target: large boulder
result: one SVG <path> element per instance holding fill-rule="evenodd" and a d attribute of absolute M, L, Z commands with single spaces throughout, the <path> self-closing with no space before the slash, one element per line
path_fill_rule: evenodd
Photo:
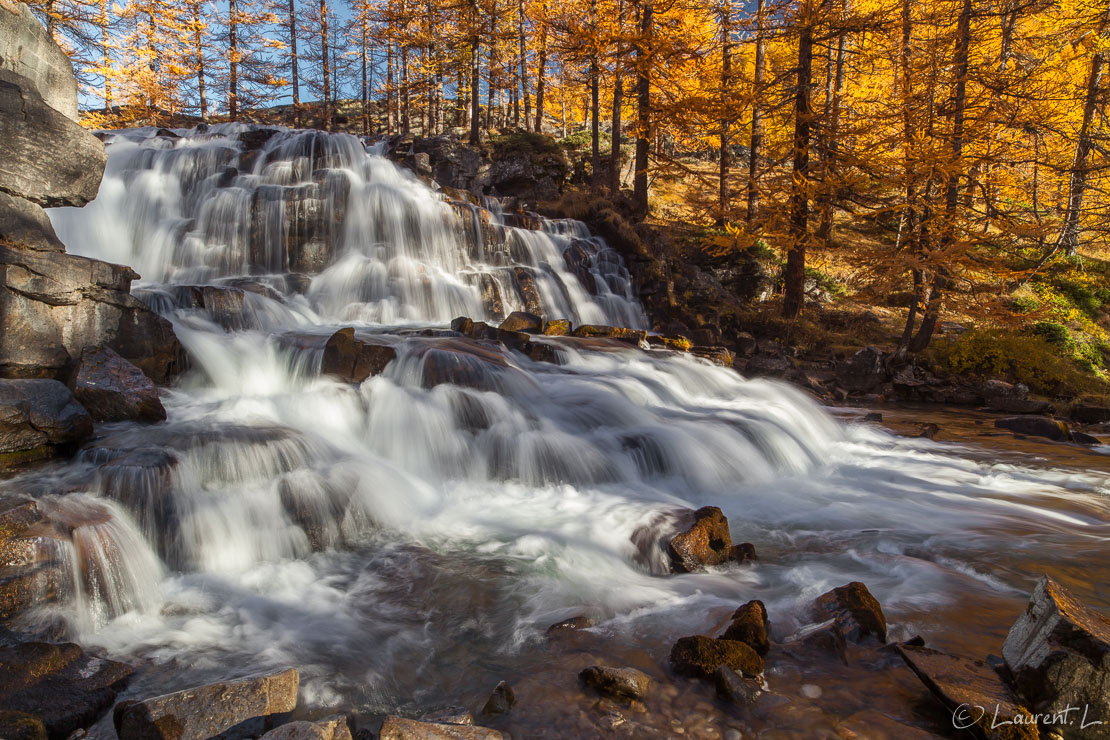
<path fill-rule="evenodd" d="M 11 71 L 0 69 L 0 141 L 4 141 L 5 153 L 0 159 L 0 189 L 10 195 L 23 198 L 44 207 L 81 206 L 96 198 L 106 163 L 106 156 L 102 142 L 74 121 L 48 105 L 28 78 Z"/>
<path fill-rule="evenodd" d="M 736 610 L 726 631 L 721 635 L 722 639 L 734 640 L 746 643 L 761 656 L 765 656 L 770 649 L 769 632 L 769 622 L 766 610 L 762 601 L 752 600 L 743 605 Z"/>
<path fill-rule="evenodd" d="M 957 729 L 969 730 L 973 728 L 977 735 L 993 740 L 1036 740 L 1039 736 L 1034 719 L 1012 694 L 995 670 L 984 662 L 950 655 L 925 647 L 905 645 L 896 646 L 896 650 L 910 668 L 951 714 L 953 723 Z"/>
<path fill-rule="evenodd" d="M 77 362 L 70 384 L 76 398 L 88 411 L 95 421 L 118 421 L 133 420 L 153 422 L 166 420 L 166 413 L 153 383 L 137 368 L 108 347 L 89 347 L 84 350 Z"/>
<path fill-rule="evenodd" d="M 63 252 L 64 246 L 57 237 L 47 214 L 40 206 L 25 199 L 0 192 L 0 240 L 32 249 L 44 251 Z"/>
<path fill-rule="evenodd" d="M 1003 657 L 1012 674 L 1015 690 L 1034 713 L 1057 713 L 1073 707 L 1065 722 L 1054 724 L 1053 730 L 1066 740 L 1073 738 L 1110 739 L 1110 619 L 1080 603 L 1055 580 L 1045 575 L 1038 584 L 1025 611 L 1009 631 L 1003 647 Z"/>
<path fill-rule="evenodd" d="M 0 245 L 0 377 L 58 377 L 86 346 L 106 345 L 136 366 L 157 383 L 165 383 L 180 371 L 183 363 L 183 352 L 170 324 L 130 294 L 131 281 L 139 276 L 129 268 L 73 255 Z"/>
<path fill-rule="evenodd" d="M 75 122 L 78 118 L 77 84 L 70 60 L 24 3 L 12 4 L 3 1 L 0 5 L 0 70 L 14 72 L 29 80 L 47 105 Z"/>
<path fill-rule="evenodd" d="M 218 736 L 224 740 L 257 737 L 272 727 L 275 721 L 295 708 L 299 683 L 299 673 L 294 667 L 266 674 L 210 684 L 136 702 L 124 702 L 115 708 L 115 723 L 118 736 L 130 740 L 204 740 Z"/>
<path fill-rule="evenodd" d="M 727 519 L 718 507 L 704 507 L 692 513 L 691 521 L 687 521 L 684 529 L 676 534 L 669 540 L 667 548 L 673 570 L 682 573 L 691 573 L 703 570 L 705 566 L 720 565 L 730 560 L 731 540 Z"/>
<path fill-rule="evenodd" d="M 994 424 L 996 428 L 1008 430 L 1017 434 L 1039 437 L 1044 437 L 1054 441 L 1067 441 L 1071 439 L 1071 432 L 1069 427 L 1065 422 L 1052 418 L 1041 416 L 1023 416 L 997 418 Z"/>
<path fill-rule="evenodd" d="M 321 372 L 353 383 L 361 383 L 372 376 L 381 374 L 385 368 L 396 356 L 396 349 L 390 345 L 355 337 L 354 328 L 345 328 L 339 330 L 328 339 L 324 349 Z"/>
<path fill-rule="evenodd" d="M 675 672 L 682 675 L 712 680 L 719 667 L 725 666 L 750 677 L 759 676 L 763 671 L 763 662 L 759 655 L 747 644 L 739 641 L 713 638 L 701 635 L 680 638 L 673 646 L 670 655 L 670 664 Z"/>
<path fill-rule="evenodd" d="M 66 386 L 56 380 L 42 379 L 38 380 L 0 380 L 0 467 L 13 463 L 45 458 L 56 454 L 58 448 L 79 443 L 93 433 L 92 419 Z"/>
<path fill-rule="evenodd" d="M 0 647 L 0 708 L 23 713 L 40 720 L 50 738 L 67 738 L 73 731 L 91 726 L 101 714 L 111 706 L 117 694 L 127 683 L 133 671 L 125 664 L 88 655 L 76 644 L 22 643 Z"/>

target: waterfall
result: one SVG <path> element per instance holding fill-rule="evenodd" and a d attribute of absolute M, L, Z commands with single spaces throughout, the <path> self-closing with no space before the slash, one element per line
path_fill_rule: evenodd
<path fill-rule="evenodd" d="M 694 356 L 592 340 L 548 337 L 555 362 L 542 362 L 498 343 L 477 341 L 446 329 L 457 315 L 494 322 L 515 309 L 569 321 L 643 328 L 648 324 L 620 256 L 581 224 L 501 211 L 498 202 L 455 198 L 401 169 L 351 135 L 224 125 L 167 136 L 140 130 L 107 134 L 108 168 L 97 200 L 85 208 L 51 211 L 58 234 L 71 252 L 130 265 L 143 275 L 134 292 L 171 322 L 190 356 L 191 370 L 162 395 L 169 419 L 158 425 L 105 424 L 75 458 L 0 483 L 0 491 L 37 496 L 55 529 L 38 544 L 40 559 L 58 563 L 72 585 L 57 602 L 81 639 L 121 656 L 172 664 L 175 689 L 238 669 L 297 663 L 310 701 L 353 701 L 385 711 L 408 702 L 426 704 L 555 659 L 541 638 L 546 625 L 587 612 L 632 649 L 664 653 L 676 635 L 707 631 L 745 599 L 761 598 L 782 626 L 804 624 L 807 601 L 832 586 L 863 579 L 884 605 L 896 636 L 940 618 L 956 619 L 965 593 L 978 588 L 1005 605 L 1023 593 L 1021 575 L 1049 557 L 1037 537 L 1106 536 L 1108 477 L 1096 471 L 1048 470 L 836 421 L 805 393 L 782 382 L 747 378 Z M 659 549 L 642 544 L 681 509 L 721 506 L 737 542 L 752 541 L 771 552 L 767 566 L 713 568 L 708 573 L 661 577 Z M 355 386 L 320 373 L 324 342 L 344 326 L 394 350 L 386 370 Z M 1008 531 L 1023 532 L 1024 548 L 1009 547 Z"/>

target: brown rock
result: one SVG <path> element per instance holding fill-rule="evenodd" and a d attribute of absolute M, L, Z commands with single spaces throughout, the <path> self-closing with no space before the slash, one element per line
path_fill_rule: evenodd
<path fill-rule="evenodd" d="M 503 740 L 504 736 L 501 732 L 490 728 L 472 725 L 428 722 L 402 718 L 394 716 L 387 716 L 379 733 L 379 740 Z"/>
<path fill-rule="evenodd" d="M 530 313 L 522 311 L 514 311 L 507 316 L 501 323 L 499 329 L 511 332 L 541 333 L 543 328 L 543 321 L 540 316 Z"/>
<path fill-rule="evenodd" d="M 353 383 L 361 383 L 372 376 L 381 374 L 385 368 L 397 355 L 394 347 L 371 340 L 356 338 L 353 328 L 345 328 L 335 332 L 325 345 L 321 370 L 323 374 L 331 375 Z"/>
<path fill-rule="evenodd" d="M 569 320 L 562 319 L 545 322 L 543 328 L 543 334 L 550 336 L 569 336 L 572 332 L 572 326 Z"/>
<path fill-rule="evenodd" d="M 720 638 L 727 640 L 734 640 L 746 643 L 761 656 L 765 656 L 769 650 L 770 644 L 768 636 L 769 628 L 769 621 L 764 604 L 758 600 L 752 600 L 737 609 L 733 615 L 731 623 Z"/>
<path fill-rule="evenodd" d="M 299 676 L 297 669 L 290 668 L 266 674 L 210 684 L 136 702 L 116 711 L 116 734 L 129 740 L 206 740 L 218 735 L 225 740 L 259 736 L 272 727 L 276 717 L 292 711 L 296 707 Z"/>
<path fill-rule="evenodd" d="M 33 715 L 24 712 L 0 710 L 0 738 L 7 740 L 47 740 L 48 736 L 44 725 L 41 719 Z"/>
<path fill-rule="evenodd" d="M 1097 740 L 1110 738 L 1110 619 L 1080 603 L 1055 580 L 1045 575 L 1034 590 L 1027 608 L 1008 633 L 1003 649 L 1003 657 L 1012 674 L 1015 689 L 1032 711 L 1055 713 L 1069 707 L 1081 707 L 1067 718 L 1071 723 L 1057 723 L 1052 727 L 1066 740 L 1073 738 L 1091 738 Z M 1102 725 L 1079 726 L 1085 713 L 1087 723 L 1101 721 Z"/>
<path fill-rule="evenodd" d="M 749 563 L 756 562 L 758 558 L 754 545 L 751 543 L 741 543 L 731 547 L 729 553 L 729 560 L 734 562 L 743 563 Z"/>
<path fill-rule="evenodd" d="M 1071 434 L 1069 426 L 1064 422 L 1059 420 L 1040 416 L 1015 416 L 995 419 L 995 428 L 1006 429 L 1015 433 L 1030 436 L 1043 437 L 1056 441 L 1070 441 Z"/>
<path fill-rule="evenodd" d="M 719 667 L 725 666 L 741 672 L 746 676 L 755 677 L 763 672 L 763 662 L 759 655 L 746 643 L 730 640 L 716 639 L 699 635 L 680 638 L 671 649 L 670 663 L 674 671 L 681 675 L 711 679 Z"/>
<path fill-rule="evenodd" d="M 495 687 L 483 708 L 482 714 L 500 714 L 507 713 L 516 702 L 516 698 L 512 689 L 505 681 L 501 681 Z"/>
<path fill-rule="evenodd" d="M 76 398 L 89 412 L 95 421 L 114 421 L 135 420 L 153 422 L 166 420 L 166 413 L 153 383 L 137 368 L 108 347 L 86 347 L 82 353 L 75 368 L 70 384 Z"/>
<path fill-rule="evenodd" d="M 967 659 L 949 655 L 924 647 L 896 646 L 896 650 L 911 669 L 952 714 L 953 724 L 962 729 L 976 728 L 978 734 L 990 740 L 1037 740 L 1039 734 L 1032 716 L 1017 701 L 1007 688 L 995 670 L 982 661 Z"/>
<path fill-rule="evenodd" d="M 862 582 L 852 582 L 844 586 L 836 588 L 816 599 L 811 610 L 815 620 L 823 622 L 833 618 L 843 632 L 846 638 L 854 642 L 861 642 L 871 637 L 882 643 L 886 642 L 886 623 L 880 604 L 871 594 Z"/>
<path fill-rule="evenodd" d="M 586 615 L 581 615 L 572 617 L 550 626 L 546 631 L 547 636 L 552 636 L 561 633 L 576 631 L 589 628 L 594 624 L 594 620 Z"/>
<path fill-rule="evenodd" d="M 718 565 L 728 561 L 730 552 L 731 540 L 727 519 L 718 507 L 704 507 L 693 513 L 693 521 L 688 528 L 671 538 L 668 544 L 668 551 L 674 571 L 688 573 L 700 571 L 707 565 Z"/>
<path fill-rule="evenodd" d="M 268 732 L 262 736 L 262 740 L 352 740 L 352 735 L 346 717 L 342 715 L 334 715 L 323 719 L 314 721 L 299 721 L 287 723 Z"/>
<path fill-rule="evenodd" d="M 597 338 L 611 338 L 637 345 L 641 342 L 646 341 L 647 331 L 602 325 L 583 325 L 573 329 L 572 336 L 576 337 Z"/>
<path fill-rule="evenodd" d="M 646 694 L 652 683 L 651 678 L 646 674 L 634 668 L 616 668 L 596 665 L 585 669 L 579 673 L 579 677 L 585 684 L 601 694 L 615 699 L 642 699 Z"/>
<path fill-rule="evenodd" d="M 758 679 L 746 677 L 731 668 L 721 665 L 714 675 L 714 682 L 719 696 L 735 704 L 743 706 L 750 706 L 756 703 L 762 691 L 762 685 Z"/>

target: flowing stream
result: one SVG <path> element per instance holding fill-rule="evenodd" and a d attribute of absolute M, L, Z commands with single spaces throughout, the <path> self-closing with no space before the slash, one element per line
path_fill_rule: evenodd
<path fill-rule="evenodd" d="M 67 597 L 32 614 L 40 622 L 63 619 L 78 640 L 144 666 L 132 692 L 142 695 L 290 663 L 302 670 L 302 699 L 307 705 L 351 707 L 367 715 L 480 703 L 498 679 L 509 679 L 522 701 L 500 725 L 523 736 L 590 736 L 596 726 L 573 676 L 592 661 L 637 665 L 660 679 L 674 638 L 719 629 L 738 604 L 762 598 L 780 641 L 806 625 L 806 604 L 832 587 L 863 580 L 882 603 L 895 639 L 922 633 L 929 643 L 979 657 L 995 652 L 1039 574 L 1048 570 L 1096 607 L 1110 606 L 1104 551 L 1110 527 L 1108 458 L 1087 452 L 1062 461 L 1035 455 L 897 437 L 874 426 L 838 421 L 803 393 L 780 382 L 749 379 L 691 356 L 587 342 L 557 344 L 560 365 L 451 337 L 445 328 L 456 315 L 491 321 L 520 308 L 577 324 L 647 325 L 619 256 L 578 223 L 501 213 L 498 204 L 450 200 L 349 135 L 283 131 L 265 140 L 246 125 L 223 125 L 170 138 L 143 129 L 109 136 L 107 172 L 95 203 L 50 213 L 67 251 L 133 266 L 142 276 L 134 292 L 174 323 L 192 367 L 163 397 L 169 419 L 160 425 L 106 424 L 76 458 L 0 483 L 0 490 L 35 494 L 73 536 L 42 539 L 73 576 Z M 767 682 L 779 702 L 747 716 L 715 704 L 710 689 L 687 682 L 660 691 L 637 721 L 666 735 L 681 725 L 692 737 L 721 737 L 732 729 L 792 728 L 812 737 L 865 707 L 910 722 L 916 683 L 889 666 L 876 672 L 770 656 Z M 664 575 L 661 551 L 638 534 L 662 531 L 676 509 L 718 505 L 729 518 L 734 542 L 754 542 L 761 561 L 688 575 Z M 336 329 L 349 326 L 397 349 L 386 370 L 357 387 L 320 375 L 321 347 Z M 579 636 L 551 642 L 547 626 L 584 613 L 596 623 Z M 464 382 L 436 382 L 435 364 L 465 367 Z"/>

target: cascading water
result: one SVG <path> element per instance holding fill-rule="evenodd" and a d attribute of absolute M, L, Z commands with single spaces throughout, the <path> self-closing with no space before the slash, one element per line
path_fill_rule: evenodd
<path fill-rule="evenodd" d="M 709 631 L 740 602 L 760 597 L 783 635 L 806 622 L 804 604 L 830 587 L 862 579 L 883 602 L 895 637 L 925 632 L 942 644 L 999 635 L 1019 609 L 1031 579 L 1063 553 L 1100 573 L 1099 549 L 1110 534 L 1110 476 L 1100 471 L 1040 467 L 836 422 L 801 392 L 780 383 L 749 379 L 692 357 L 584 342 L 560 343 L 558 365 L 434 330 L 459 315 L 495 320 L 517 308 L 580 323 L 646 324 L 619 257 L 579 224 L 502 215 L 495 205 L 449 201 L 349 136 L 283 131 L 266 138 L 247 126 L 224 125 L 171 138 L 140 130 L 112 136 L 101 196 L 86 208 L 56 210 L 51 216 L 69 251 L 131 265 L 144 276 L 135 291 L 173 322 L 193 367 L 163 398 L 170 418 L 160 425 L 106 424 L 74 460 L 0 484 L 42 498 L 68 536 L 43 536 L 40 555 L 68 562 L 73 594 L 56 605 L 82 640 L 171 671 L 150 670 L 142 686 L 166 689 L 280 664 L 301 666 L 308 702 L 347 702 L 369 711 L 427 707 L 474 696 L 506 676 L 541 697 L 573 675 L 574 651 L 560 653 L 541 638 L 547 625 L 585 612 L 611 654 L 660 662 L 676 636 Z M 657 530 L 676 509 L 718 505 L 730 519 L 734 541 L 758 542 L 764 564 L 678 576 L 661 576 L 661 553 L 638 534 Z M 398 353 L 383 373 L 355 387 L 319 374 L 322 341 L 344 325 L 391 345 Z M 943 628 L 970 604 L 991 617 L 945 639 Z M 1058 572 L 1082 596 L 1094 582 Z M 792 676 L 770 677 L 787 696 Z"/>

